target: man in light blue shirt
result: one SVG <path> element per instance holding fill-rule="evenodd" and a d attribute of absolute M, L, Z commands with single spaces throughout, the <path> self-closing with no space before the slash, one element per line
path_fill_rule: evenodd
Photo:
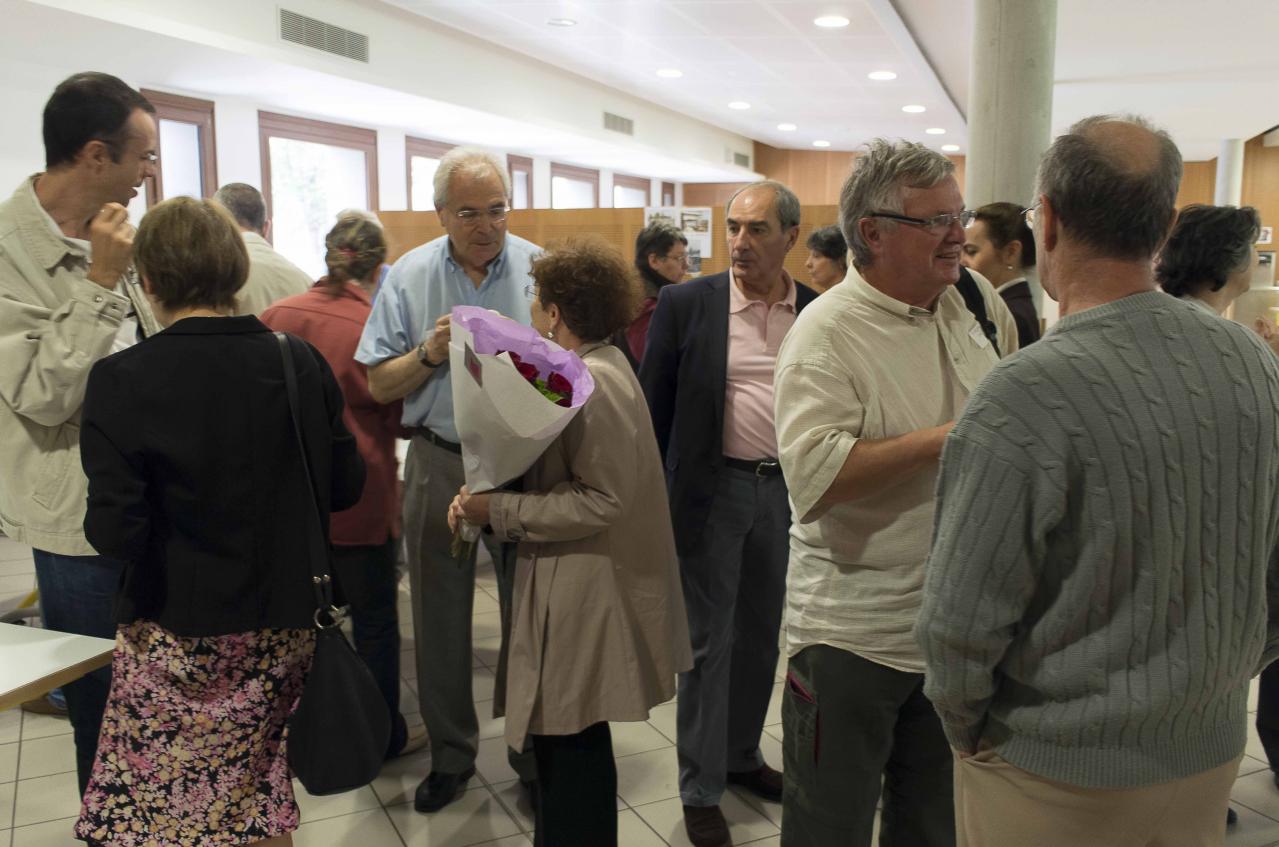
<path fill-rule="evenodd" d="M 431 813 L 450 803 L 473 774 L 478 741 L 478 725 L 472 693 L 471 629 L 475 560 L 460 561 L 451 555 L 452 536 L 445 520 L 449 504 L 465 481 L 454 415 L 448 352 L 451 308 L 460 305 L 481 306 L 526 324 L 529 320 L 530 263 L 541 248 L 506 231 L 511 183 L 504 164 L 493 155 L 471 148 L 456 148 L 443 156 L 433 182 L 437 212 L 447 234 L 411 250 L 396 262 L 379 291 L 354 358 L 368 366 L 369 391 L 381 403 L 404 399 L 403 425 L 414 431 L 405 465 L 404 530 L 411 585 L 420 707 L 431 743 L 431 772 L 416 790 L 415 809 Z M 510 605 L 513 556 L 504 556 L 500 545 L 483 536 L 495 563 L 503 621 Z M 527 787 L 536 779 L 531 753 L 510 751 L 510 764 Z"/>

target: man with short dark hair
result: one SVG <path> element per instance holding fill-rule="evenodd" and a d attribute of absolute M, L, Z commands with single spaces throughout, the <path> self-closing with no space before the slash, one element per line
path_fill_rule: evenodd
<path fill-rule="evenodd" d="M 786 778 L 782 838 L 787 847 L 869 847 L 881 799 L 881 844 L 951 847 L 954 837 L 949 751 L 936 713 L 924 693 L 923 658 L 911 635 L 921 600 L 938 458 L 946 431 L 999 355 L 957 290 L 965 225 L 970 220 L 949 159 L 919 144 L 878 139 L 858 159 L 840 194 L 840 222 L 854 261 L 844 281 L 829 290 L 797 320 L 778 357 L 776 409 L 780 457 L 795 514 L 791 535 L 786 617 L 788 666 L 782 711 Z M 997 344 L 1005 354 L 1016 350 L 1015 323 L 993 288 L 983 280 L 978 292 L 998 331 Z"/>
<path fill-rule="evenodd" d="M 229 211 L 241 230 L 250 258 L 250 268 L 248 280 L 236 296 L 235 315 L 259 315 L 273 304 L 285 298 L 306 292 L 314 282 L 308 274 L 273 249 L 268 240 L 271 226 L 263 196 L 256 188 L 245 183 L 229 183 L 218 190 L 212 198 Z"/>
<path fill-rule="evenodd" d="M 981 384 L 946 442 L 939 482 L 936 526 L 917 634 L 927 662 L 927 688 L 955 754 L 956 821 L 960 845 L 1063 847 L 1081 844 L 1222 844 L 1228 799 L 1245 746 L 1249 680 L 1279 654 L 1279 369 L 1273 353 L 1248 329 L 1157 290 L 1151 263 L 1173 224 L 1182 160 L 1169 135 L 1136 118 L 1101 116 L 1082 120 L 1054 142 L 1042 161 L 1031 217 L 1044 290 L 1060 304 L 1062 318 L 1042 340 L 1000 366 Z"/>
<path fill-rule="evenodd" d="M 721 847 L 730 843 L 727 824 L 719 806 L 726 785 L 733 782 L 772 802 L 781 799 L 783 775 L 765 763 L 758 744 L 776 673 L 791 514 L 780 469 L 773 415 L 774 366 L 779 346 L 798 315 L 817 295 L 792 279 L 782 263 L 798 238 L 801 206 L 792 191 L 779 183 L 767 180 L 739 189 L 726 206 L 726 225 L 731 266 L 727 272 L 660 289 L 639 377 L 649 404 L 659 445 L 666 463 L 671 507 L 694 658 L 694 669 L 680 675 L 676 720 L 681 791 L 687 835 L 696 847 Z"/>
<path fill-rule="evenodd" d="M 157 131 L 151 103 L 119 79 L 102 73 L 78 73 L 60 84 L 49 99 L 42 116 L 47 170 L 23 181 L 0 209 L 0 462 L 0 527 L 13 539 L 32 546 L 44 625 L 50 629 L 114 639 L 113 602 L 124 564 L 98 556 L 83 535 L 87 482 L 79 460 L 79 419 L 89 370 L 98 360 L 160 330 L 132 268 L 132 230 L 125 207 L 156 166 Z M 74 735 L 79 782 L 82 793 L 91 769 L 110 680 L 110 668 L 103 668 L 63 687 Z"/>

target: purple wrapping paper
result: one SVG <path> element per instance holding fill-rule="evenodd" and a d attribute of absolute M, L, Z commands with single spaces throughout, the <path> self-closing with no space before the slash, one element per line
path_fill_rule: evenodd
<path fill-rule="evenodd" d="M 538 334 L 536 330 L 484 308 L 469 306 L 455 306 L 451 312 L 452 322 L 461 325 L 473 335 L 473 351 L 478 355 L 494 355 L 501 351 L 511 352 L 538 369 L 540 377 L 544 380 L 553 372 L 561 374 L 574 387 L 570 408 L 578 408 L 588 400 L 594 388 L 594 381 L 585 363 L 574 353 L 564 349 Z"/>

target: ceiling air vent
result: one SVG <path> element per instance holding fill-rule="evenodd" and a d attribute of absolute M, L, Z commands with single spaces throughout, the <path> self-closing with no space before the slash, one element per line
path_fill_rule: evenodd
<path fill-rule="evenodd" d="M 303 15 L 284 9 L 280 9 L 280 35 L 283 40 L 321 50 L 344 57 L 367 63 L 369 59 L 369 49 L 368 36 Z"/>
<path fill-rule="evenodd" d="M 733 163 L 738 166 L 749 168 L 751 163 L 751 157 L 747 154 L 736 152 L 733 153 Z"/>
<path fill-rule="evenodd" d="M 604 129 L 634 136 L 634 124 L 633 120 L 610 113 L 604 112 Z"/>

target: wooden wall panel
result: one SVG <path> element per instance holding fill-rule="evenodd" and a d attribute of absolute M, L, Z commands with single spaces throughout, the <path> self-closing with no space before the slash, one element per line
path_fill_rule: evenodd
<path fill-rule="evenodd" d="M 1245 205 L 1251 205 L 1257 209 L 1263 226 L 1270 226 L 1279 229 L 1279 147 L 1265 147 L 1260 135 L 1248 141 L 1245 148 L 1244 170 L 1241 202 Z M 1275 244 L 1259 246 L 1260 250 L 1276 250 Z"/>
<path fill-rule="evenodd" d="M 722 208 L 737 189 L 748 183 L 685 183 L 683 193 L 683 206 L 717 206 Z"/>
<path fill-rule="evenodd" d="M 1178 209 L 1191 204 L 1211 204 L 1214 198 L 1215 184 L 1216 160 L 1184 163 L 1182 179 L 1176 202 Z"/>
<path fill-rule="evenodd" d="M 541 245 L 579 234 L 596 234 L 616 247 L 629 262 L 633 259 L 634 241 L 643 225 L 643 211 L 639 209 L 584 209 L 580 210 L 513 210 L 508 220 L 508 231 Z M 415 247 L 444 234 L 435 212 L 380 212 L 390 243 L 388 260 L 393 261 Z M 808 275 L 803 266 L 808 254 L 805 242 L 812 229 L 836 223 L 838 212 L 836 205 L 805 205 L 797 244 L 786 259 L 785 266 L 794 278 L 802 282 L 807 281 Z M 729 262 L 722 203 L 713 207 L 712 230 L 714 257 L 702 260 L 702 274 L 707 275 L 727 270 Z"/>

